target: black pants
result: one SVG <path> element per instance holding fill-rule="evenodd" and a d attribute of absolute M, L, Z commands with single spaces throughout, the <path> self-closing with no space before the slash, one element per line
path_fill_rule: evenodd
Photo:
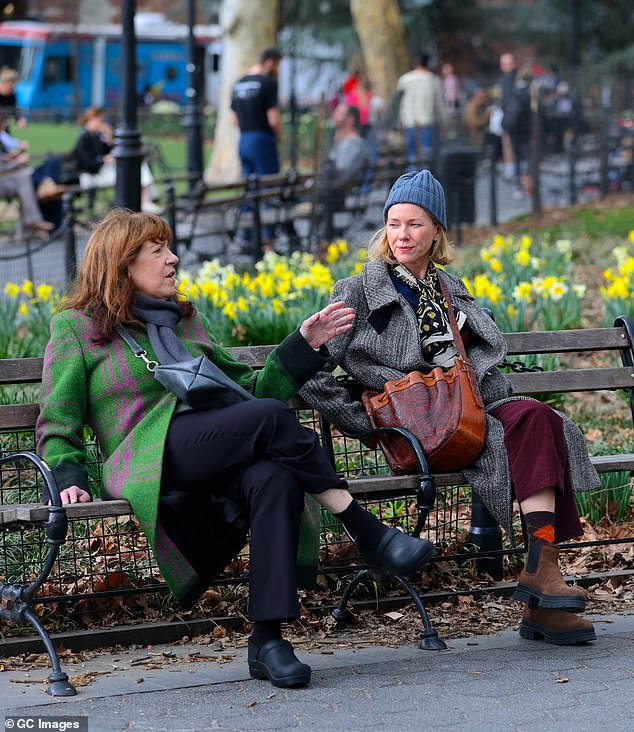
<path fill-rule="evenodd" d="M 216 410 L 186 412 L 175 416 L 168 433 L 163 464 L 162 490 L 172 487 L 193 492 L 209 492 L 231 498 L 249 514 L 250 536 L 250 595 L 249 615 L 252 621 L 298 617 L 298 607 L 295 568 L 301 516 L 304 505 L 304 492 L 316 494 L 331 488 L 347 488 L 347 484 L 336 473 L 327 458 L 314 431 L 300 425 L 293 410 L 280 401 L 272 399 L 259 399 Z"/>

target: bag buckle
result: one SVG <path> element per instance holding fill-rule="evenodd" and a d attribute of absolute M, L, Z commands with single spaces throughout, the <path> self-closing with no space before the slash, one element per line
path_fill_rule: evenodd
<path fill-rule="evenodd" d="M 147 358 L 147 352 L 143 350 L 138 353 L 134 353 L 135 357 L 139 358 L 143 360 L 146 366 L 147 370 L 153 373 L 159 364 L 157 361 L 151 360 Z"/>

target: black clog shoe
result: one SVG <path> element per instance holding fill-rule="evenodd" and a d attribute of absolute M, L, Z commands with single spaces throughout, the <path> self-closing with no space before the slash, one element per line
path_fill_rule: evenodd
<path fill-rule="evenodd" d="M 395 528 L 389 528 L 385 533 L 374 550 L 368 551 L 362 551 L 363 558 L 367 563 L 388 571 L 396 575 L 408 576 L 414 573 L 430 560 L 436 554 L 433 545 L 430 541 L 409 536 Z"/>
<path fill-rule="evenodd" d="M 284 688 L 305 686 L 309 683 L 311 675 L 311 667 L 299 661 L 294 653 L 293 647 L 289 641 L 282 639 L 276 639 L 265 642 L 260 648 L 249 641 L 248 646 L 248 661 L 249 671 L 252 677 L 258 679 L 269 679 L 274 686 Z"/>

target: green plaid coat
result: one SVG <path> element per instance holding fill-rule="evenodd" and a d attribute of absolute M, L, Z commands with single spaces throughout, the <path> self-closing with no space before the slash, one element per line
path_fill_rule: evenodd
<path fill-rule="evenodd" d="M 102 497 L 106 499 L 124 498 L 129 501 L 145 535 L 150 543 L 164 579 L 183 606 L 190 607 L 208 586 L 211 578 L 221 571 L 245 542 L 245 534 L 215 516 L 204 516 L 200 510 L 187 514 L 187 530 L 205 532 L 200 536 L 209 537 L 209 556 L 213 558 L 203 571 L 187 558 L 157 520 L 164 444 L 177 401 L 175 396 L 163 388 L 123 341 L 116 337 L 109 343 L 96 343 L 91 319 L 85 314 L 74 309 L 55 314 L 51 322 L 51 337 L 45 352 L 42 388 L 41 411 L 36 427 L 37 451 L 51 467 L 61 490 L 74 484 L 88 491 L 85 448 L 83 441 L 84 426 L 89 425 L 97 437 L 103 457 Z M 272 397 L 286 402 L 305 381 L 323 367 L 324 359 L 310 347 L 297 330 L 276 348 L 259 372 L 237 361 L 224 349 L 214 342 L 204 321 L 198 316 L 181 320 L 175 331 L 193 355 L 206 354 L 231 378 L 258 397 Z M 309 499 L 304 510 L 297 569 L 317 564 L 319 534 L 319 514 L 316 503 Z M 154 354 L 145 329 L 132 329 L 135 337 L 152 359 Z"/>

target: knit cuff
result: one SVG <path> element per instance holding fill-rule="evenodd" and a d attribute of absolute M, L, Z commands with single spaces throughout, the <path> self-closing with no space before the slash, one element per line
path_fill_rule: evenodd
<path fill-rule="evenodd" d="M 75 485 L 84 490 L 90 492 L 88 486 L 88 479 L 85 467 L 77 464 L 66 461 L 62 461 L 59 465 L 51 469 L 60 493 L 65 489 L 73 485 Z M 45 483 L 43 484 L 42 491 L 42 502 L 46 505 L 51 499 Z"/>
<path fill-rule="evenodd" d="M 297 329 L 283 340 L 275 351 L 275 355 L 281 368 L 295 384 L 302 385 L 323 368 L 329 355 L 329 351 L 325 345 L 317 351 L 311 347 Z"/>

